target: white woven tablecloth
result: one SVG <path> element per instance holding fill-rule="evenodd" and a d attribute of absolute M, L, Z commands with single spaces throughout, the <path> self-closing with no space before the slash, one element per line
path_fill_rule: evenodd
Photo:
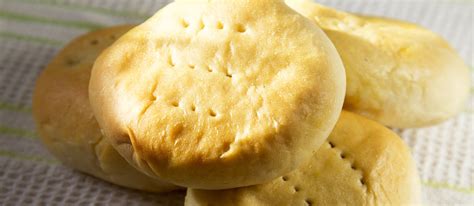
<path fill-rule="evenodd" d="M 159 195 L 139 192 L 118 187 L 64 167 L 44 149 L 37 137 L 31 115 L 31 96 L 34 82 L 38 74 L 53 56 L 66 42 L 79 35 L 97 28 L 125 23 L 139 23 L 167 3 L 162 0 L 0 0 L 0 205 L 182 205 L 184 194 L 179 192 Z M 471 88 L 471 100 L 464 112 L 455 118 L 440 125 L 424 129 L 396 130 L 412 149 L 422 181 L 424 198 L 426 205 L 471 205 L 474 200 L 473 140 L 474 136 L 473 122 L 474 110 L 472 92 Z M 459 51 L 468 65 L 474 65 L 473 48 L 473 13 L 474 1 L 468 0 L 423 1 L 403 0 L 322 0 L 318 2 L 337 8 L 359 13 L 399 18 L 420 24 L 442 35 Z"/>

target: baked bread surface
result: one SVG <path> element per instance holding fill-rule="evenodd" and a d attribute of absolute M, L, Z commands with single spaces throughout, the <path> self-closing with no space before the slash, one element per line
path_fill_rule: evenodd
<path fill-rule="evenodd" d="M 439 123 L 457 114 L 464 109 L 469 95 L 470 81 L 469 69 L 454 49 L 441 37 L 433 32 L 412 23 L 385 18 L 356 15 L 337 10 L 317 4 L 309 0 L 286 0 L 289 6 L 302 14 L 321 27 L 335 45 L 344 63 L 347 77 L 347 90 L 344 108 L 375 120 L 387 126 L 401 128 L 423 127 Z"/>
<path fill-rule="evenodd" d="M 102 50 L 109 46 L 119 37 L 133 27 L 132 25 L 124 25 L 99 30 L 81 36 L 74 40 L 62 49 L 47 66 L 38 78 L 33 97 L 33 114 L 40 137 L 47 149 L 63 163 L 68 166 L 110 182 L 130 188 L 154 192 L 171 191 L 179 187 L 154 179 L 140 172 L 128 164 L 102 135 L 98 124 L 91 110 L 88 94 L 88 84 L 93 63 Z"/>
<path fill-rule="evenodd" d="M 335 48 L 324 33 L 315 25 L 286 6 L 283 1 L 273 0 L 251 1 L 217 1 L 208 2 L 174 2 L 165 7 L 144 23 L 123 36 L 100 56 L 94 65 L 89 91 L 92 108 L 105 135 L 119 152 L 133 165 L 151 176 L 159 177 L 181 186 L 206 189 L 222 189 L 263 183 L 289 172 L 310 158 L 312 149 L 319 147 L 327 137 L 334 125 L 341 110 L 345 89 L 345 76 L 343 66 Z"/>
<path fill-rule="evenodd" d="M 408 148 L 396 134 L 378 123 L 356 114 L 343 111 L 335 128 L 328 139 L 313 155 L 311 160 L 301 165 L 298 169 L 264 184 L 247 187 L 225 190 L 206 190 L 188 189 L 185 204 L 187 206 L 215 205 L 224 206 L 229 205 L 240 206 L 312 205 L 421 205 L 421 198 L 420 185 L 415 165 Z"/>

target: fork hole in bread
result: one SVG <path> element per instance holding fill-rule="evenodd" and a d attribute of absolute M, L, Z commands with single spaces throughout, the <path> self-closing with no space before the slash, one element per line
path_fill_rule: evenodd
<path fill-rule="evenodd" d="M 227 70 L 225 73 L 226 77 L 231 78 L 232 78 L 232 74 Z"/>
<path fill-rule="evenodd" d="M 178 107 L 179 106 L 179 102 L 178 101 L 175 101 L 171 102 L 171 105 L 174 107 Z"/>
<path fill-rule="evenodd" d="M 212 117 L 216 117 L 217 115 L 217 114 L 214 110 L 210 109 L 209 111 L 209 115 Z"/>
<path fill-rule="evenodd" d="M 208 65 L 206 66 L 207 68 L 208 73 L 209 72 L 213 72 L 212 68 Z"/>
<path fill-rule="evenodd" d="M 205 27 L 205 25 L 203 21 L 201 20 L 199 23 L 199 30 L 203 30 Z"/>
<path fill-rule="evenodd" d="M 345 159 L 346 155 L 342 152 L 340 154 L 340 158 L 343 159 Z"/>
<path fill-rule="evenodd" d="M 188 28 L 189 26 L 189 22 L 187 20 L 183 19 L 181 19 L 181 24 L 184 28 Z"/>
<path fill-rule="evenodd" d="M 351 169 L 356 170 L 357 170 L 357 169 L 354 164 L 351 164 Z"/>
<path fill-rule="evenodd" d="M 242 33 L 246 32 L 246 27 L 245 26 L 241 24 L 237 24 L 235 27 L 237 28 L 235 28 L 237 32 Z"/>
<path fill-rule="evenodd" d="M 168 63 L 171 67 L 175 67 L 175 64 L 172 56 L 170 55 L 168 58 Z"/>
<path fill-rule="evenodd" d="M 66 61 L 66 65 L 71 66 L 73 66 L 79 64 L 80 61 L 78 60 L 73 59 L 69 59 L 67 60 Z"/>
<path fill-rule="evenodd" d="M 216 28 L 220 30 L 224 29 L 224 24 L 220 21 L 218 21 L 216 27 Z"/>

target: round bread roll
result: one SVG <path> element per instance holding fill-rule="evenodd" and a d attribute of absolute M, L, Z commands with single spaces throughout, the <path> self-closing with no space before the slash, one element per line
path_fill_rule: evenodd
<path fill-rule="evenodd" d="M 126 34 L 99 56 L 93 68 L 89 90 L 91 105 L 101 127 L 114 146 L 129 162 L 148 174 L 181 186 L 205 189 L 220 189 L 259 184 L 287 173 L 311 157 L 311 151 L 322 144 L 334 126 L 342 107 L 345 90 L 345 79 L 344 68 L 336 50 L 322 30 L 305 18 L 292 10 L 282 1 L 269 0 L 255 1 L 235 1 L 218 0 L 210 2 L 175 2 L 168 5 L 147 21 Z"/>
<path fill-rule="evenodd" d="M 336 47 L 344 63 L 347 77 L 347 90 L 344 108 L 375 120 L 391 127 L 405 128 L 426 126 L 438 123 L 455 115 L 464 109 L 469 94 L 470 76 L 468 68 L 456 52 L 438 35 L 415 24 L 383 18 L 358 16 L 322 6 L 307 0 L 287 0 L 288 5 L 310 19 L 324 30 Z"/>
<path fill-rule="evenodd" d="M 311 160 L 290 173 L 265 184 L 226 190 L 206 190 L 188 189 L 185 206 L 217 205 L 222 206 L 231 205 L 235 206 L 294 205 L 407 205 L 421 204 L 421 198 L 420 185 L 416 169 L 408 148 L 396 134 L 378 123 L 353 113 L 343 111 L 335 128 L 325 143 L 313 155 Z"/>
<path fill-rule="evenodd" d="M 68 44 L 51 62 L 41 74 L 37 81 L 33 97 L 33 114 L 41 139 L 48 150 L 66 165 L 118 185 L 141 190 L 156 192 L 170 191 L 179 188 L 172 185 L 147 176 L 131 166 L 122 158 L 102 135 L 99 127 L 90 107 L 88 95 L 88 86 L 91 69 L 94 61 L 101 51 L 112 44 L 116 39 L 133 27 L 128 25 L 109 28 L 93 32 L 80 37 Z"/>

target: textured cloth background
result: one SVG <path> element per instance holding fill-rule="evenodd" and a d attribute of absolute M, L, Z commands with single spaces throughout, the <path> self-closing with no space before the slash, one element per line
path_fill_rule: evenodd
<path fill-rule="evenodd" d="M 137 23 L 142 21 L 166 4 L 166 1 L 153 0 L 0 0 L 0 205 L 182 205 L 184 193 L 152 194 L 121 188 L 62 166 L 59 162 L 44 149 L 37 137 L 31 115 L 31 95 L 35 80 L 41 70 L 62 46 L 76 36 L 97 28 L 125 23 Z M 424 129 L 396 130 L 411 148 L 419 170 L 423 185 L 423 192 L 426 205 L 466 205 L 474 203 L 473 172 L 473 99 L 471 94 L 471 99 L 464 112 L 455 118 L 440 125 Z M 318 2 L 337 8 L 365 14 L 393 17 L 418 23 L 444 36 L 461 54 L 469 66 L 473 64 L 473 1 L 467 0 L 429 1 L 395 0 L 322 0 Z"/>

